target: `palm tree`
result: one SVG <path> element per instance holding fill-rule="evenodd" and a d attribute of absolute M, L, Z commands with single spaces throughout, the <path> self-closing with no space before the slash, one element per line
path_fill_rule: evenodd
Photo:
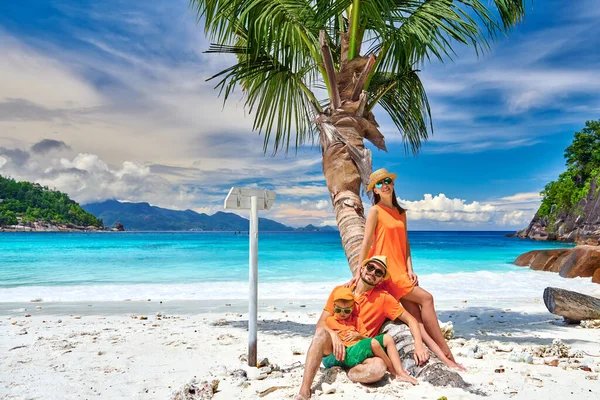
<path fill-rule="evenodd" d="M 324 174 L 335 212 L 343 245 L 351 270 L 356 267 L 364 229 L 364 213 L 359 189 L 365 188 L 371 171 L 371 151 L 363 146 L 366 138 L 379 149 L 387 151 L 384 137 L 379 130 L 373 111 L 378 104 L 395 124 L 403 138 L 406 151 L 418 152 L 422 144 L 433 132 L 429 103 L 419 75 L 419 66 L 433 59 L 443 62 L 456 56 L 453 46 L 459 43 L 473 47 L 478 54 L 490 48 L 487 40 L 507 31 L 524 17 L 524 0 L 489 0 L 490 7 L 477 0 L 192 0 L 191 4 L 212 43 L 207 52 L 237 55 L 237 63 L 211 77 L 226 102 L 237 86 L 244 92 L 246 110 L 254 113 L 254 129 L 264 134 L 264 152 L 272 147 L 274 153 L 318 141 L 322 152 Z M 327 98 L 320 102 L 317 96 L 326 94 Z"/>

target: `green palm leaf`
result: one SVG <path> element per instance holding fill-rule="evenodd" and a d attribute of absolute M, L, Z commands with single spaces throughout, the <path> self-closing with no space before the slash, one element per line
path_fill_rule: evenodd
<path fill-rule="evenodd" d="M 420 150 L 422 142 L 427 140 L 430 132 L 434 132 L 431 117 L 431 111 L 425 90 L 419 77 L 418 71 L 406 68 L 401 74 L 379 73 L 375 74 L 370 85 L 373 95 L 370 101 L 369 109 L 378 104 L 386 111 L 398 129 L 403 138 L 406 152 L 411 151 L 415 154 Z"/>

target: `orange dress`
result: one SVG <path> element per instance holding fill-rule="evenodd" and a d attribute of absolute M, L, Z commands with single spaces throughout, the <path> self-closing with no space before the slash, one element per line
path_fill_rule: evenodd
<path fill-rule="evenodd" d="M 383 205 L 377 204 L 378 212 L 378 219 L 372 246 L 368 254 L 368 258 L 378 255 L 383 255 L 387 257 L 388 270 L 391 277 L 383 282 L 378 286 L 385 290 L 398 300 L 405 295 L 411 292 L 414 288 L 408 276 L 406 261 L 407 257 L 407 242 L 406 213 L 401 213 L 395 208 L 389 208 Z"/>

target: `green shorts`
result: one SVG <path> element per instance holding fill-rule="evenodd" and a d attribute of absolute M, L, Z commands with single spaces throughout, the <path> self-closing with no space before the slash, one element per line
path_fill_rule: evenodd
<path fill-rule="evenodd" d="M 361 363 L 366 359 L 374 356 L 371 347 L 371 342 L 374 338 L 377 340 L 385 351 L 383 340 L 384 334 L 371 338 L 367 338 L 362 340 L 350 347 L 346 348 L 346 354 L 343 363 L 336 359 L 333 353 L 323 358 L 322 362 L 326 369 L 335 366 L 346 367 L 351 368 Z"/>

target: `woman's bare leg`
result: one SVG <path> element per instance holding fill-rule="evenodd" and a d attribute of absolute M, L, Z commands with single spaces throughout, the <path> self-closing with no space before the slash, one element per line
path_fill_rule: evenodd
<path fill-rule="evenodd" d="M 424 342 L 445 364 L 453 368 L 464 370 L 466 369 L 456 362 L 449 347 L 441 332 L 434 306 L 433 296 L 428 292 L 417 286 L 408 294 L 401 298 L 401 302 L 405 309 L 408 311 L 419 321 Z"/>

